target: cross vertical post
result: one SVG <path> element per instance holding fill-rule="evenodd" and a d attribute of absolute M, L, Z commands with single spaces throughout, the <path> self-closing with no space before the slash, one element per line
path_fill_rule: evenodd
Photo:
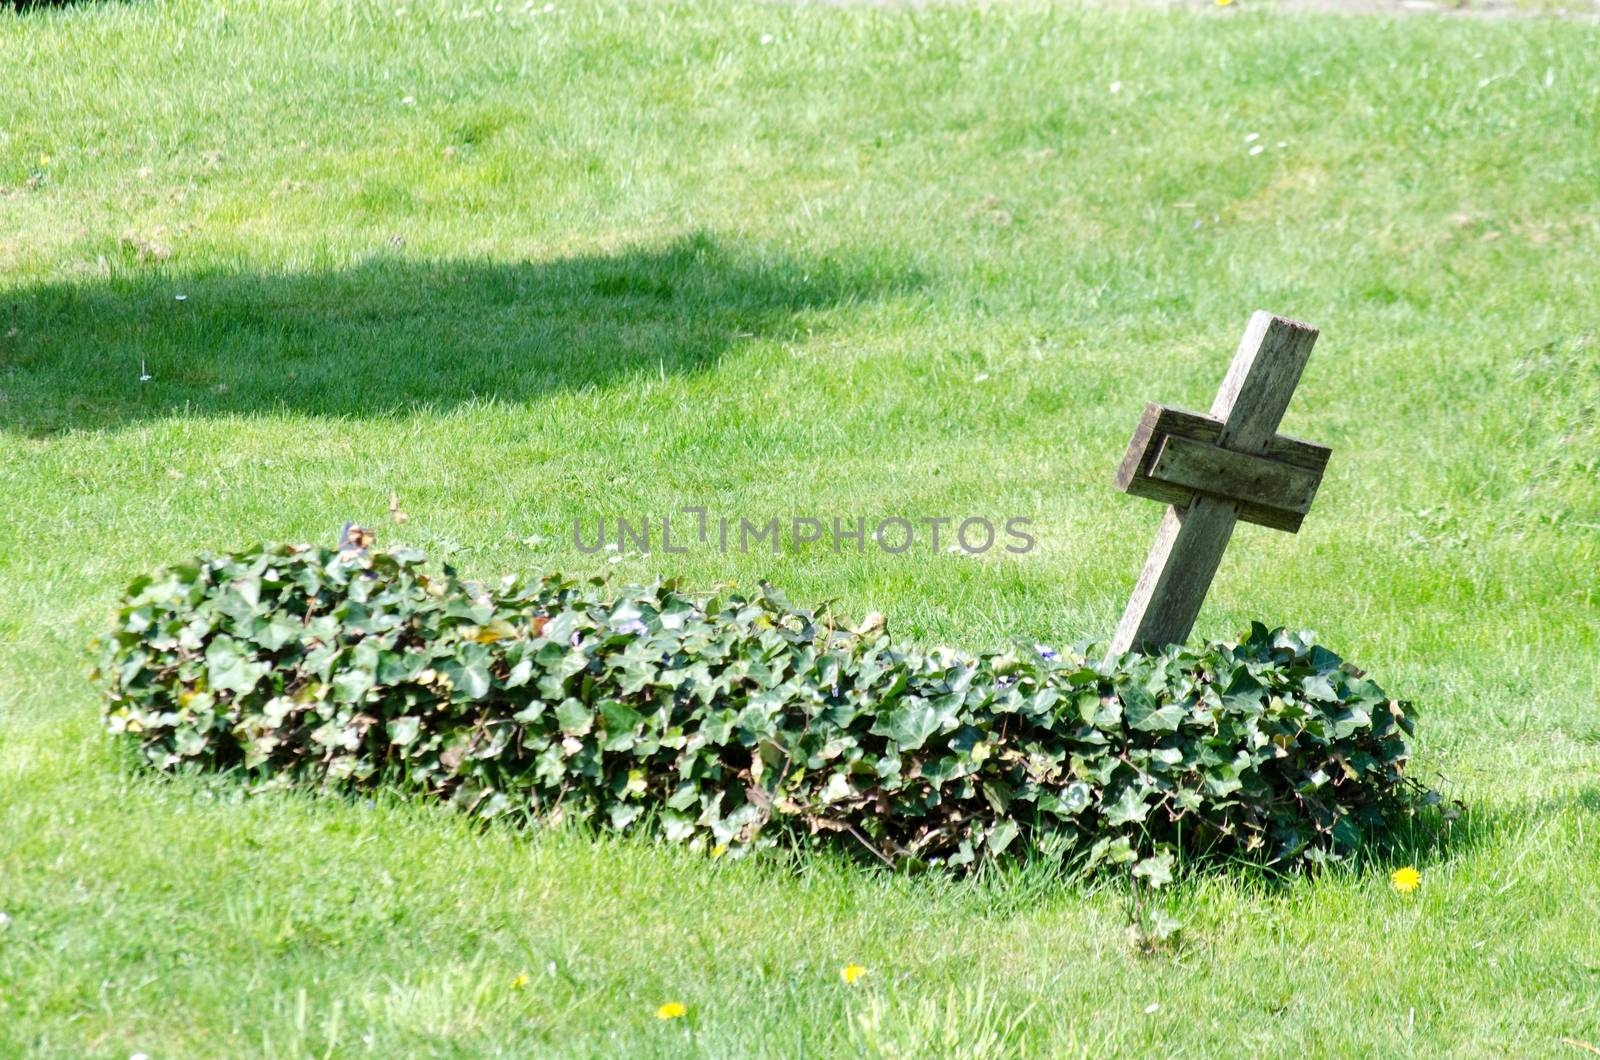
<path fill-rule="evenodd" d="M 1276 433 L 1319 332 L 1309 325 L 1260 311 L 1254 313 L 1208 416 L 1154 404 L 1147 407 L 1115 481 L 1122 490 L 1170 504 L 1110 647 L 1113 654 L 1183 642 L 1188 637 L 1239 518 L 1295 532 L 1309 508 L 1330 453 L 1327 448 Z"/>

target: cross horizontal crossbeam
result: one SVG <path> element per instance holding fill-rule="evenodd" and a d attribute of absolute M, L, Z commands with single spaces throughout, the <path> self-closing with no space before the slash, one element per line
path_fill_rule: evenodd
<path fill-rule="evenodd" d="M 1186 508 L 1198 493 L 1235 501 L 1238 519 L 1296 533 L 1308 511 L 1332 451 L 1326 447 L 1284 435 L 1274 435 L 1260 457 L 1218 445 L 1225 424 L 1217 418 L 1151 402 L 1145 409 L 1114 482 L 1119 490 Z"/>

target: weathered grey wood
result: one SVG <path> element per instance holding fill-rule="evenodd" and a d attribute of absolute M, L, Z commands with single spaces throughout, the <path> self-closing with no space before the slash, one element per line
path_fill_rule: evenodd
<path fill-rule="evenodd" d="M 1111 644 L 1113 655 L 1143 646 L 1157 647 L 1184 641 L 1192 628 L 1237 521 L 1234 503 L 1200 495 L 1187 508 L 1169 507 L 1164 516 L 1148 558 Z"/>
<path fill-rule="evenodd" d="M 1128 454 L 1117 474 L 1117 487 L 1124 492 L 1185 509 L 1194 498 L 1194 488 L 1154 476 L 1155 462 L 1171 439 L 1194 440 L 1194 432 L 1161 432 L 1145 438 L 1141 427 L 1128 447 Z M 1306 518 L 1303 513 L 1231 497 L 1238 505 L 1238 518 L 1291 533 L 1297 532 Z M 1322 468 L 1331 453 L 1325 448 L 1280 435 L 1269 446 L 1269 451 L 1282 450 L 1293 458 L 1295 468 L 1322 479 Z M 1180 413 L 1215 429 L 1205 434 L 1213 439 L 1221 434 L 1222 424 L 1198 413 Z M 1158 406 L 1162 412 L 1162 423 L 1166 424 L 1166 413 L 1182 411 Z M 1197 442 L 1209 446 L 1211 442 Z"/>
<path fill-rule="evenodd" d="M 1189 490 L 1193 498 L 1186 507 L 1170 507 L 1111 644 L 1113 655 L 1132 649 L 1181 642 L 1188 637 L 1240 514 L 1237 502 Z M 1265 457 L 1272 449 L 1301 451 L 1292 440 L 1278 440 L 1276 430 L 1317 337 L 1316 329 L 1298 322 L 1258 311 L 1251 319 L 1208 417 L 1219 425 L 1213 444 L 1251 456 Z M 1118 474 L 1118 483 L 1131 492 L 1133 483 L 1150 470 L 1143 453 L 1155 452 L 1148 461 L 1158 460 L 1162 447 L 1155 428 L 1162 415 L 1158 411 L 1148 424 L 1143 419 Z M 1230 485 L 1214 484 L 1218 493 L 1238 492 Z"/>
<path fill-rule="evenodd" d="M 1263 453 L 1276 432 L 1318 335 L 1315 327 L 1258 310 L 1253 315 L 1209 414 L 1225 423 L 1217 444 L 1244 452 Z"/>
<path fill-rule="evenodd" d="M 1219 444 L 1224 422 L 1205 414 L 1152 402 L 1146 405 L 1122 463 L 1115 476 L 1118 489 L 1129 490 L 1130 484 L 1141 472 L 1141 464 L 1146 470 L 1164 435 L 1176 435 L 1212 445 Z M 1278 433 L 1269 442 L 1264 456 L 1321 473 L 1331 458 L 1329 447 Z"/>
<path fill-rule="evenodd" d="M 1192 488 L 1152 478 L 1144 478 L 1126 492 L 1132 495 L 1154 500 L 1176 507 L 1188 507 L 1198 494 L 1232 500 L 1239 520 L 1286 532 L 1297 533 L 1303 523 L 1305 515 L 1287 510 L 1228 498 L 1219 493 L 1201 494 Z"/>
<path fill-rule="evenodd" d="M 1150 475 L 1153 479 L 1248 505 L 1257 505 L 1292 516 L 1304 516 L 1309 510 L 1321 478 L 1320 474 L 1284 462 L 1170 435 L 1163 441 L 1151 466 Z"/>
<path fill-rule="evenodd" d="M 1190 504 L 1195 491 L 1188 487 L 1152 477 L 1154 463 L 1167 439 L 1175 436 L 1214 446 L 1222 434 L 1223 422 L 1209 416 L 1173 407 L 1151 403 L 1146 406 L 1115 478 L 1116 487 L 1131 494 L 1182 507 Z M 1265 456 L 1316 474 L 1319 478 L 1332 454 L 1327 447 L 1284 435 L 1275 435 L 1268 444 Z M 1236 498 L 1239 519 L 1295 533 L 1303 522 L 1304 514 L 1254 503 Z"/>

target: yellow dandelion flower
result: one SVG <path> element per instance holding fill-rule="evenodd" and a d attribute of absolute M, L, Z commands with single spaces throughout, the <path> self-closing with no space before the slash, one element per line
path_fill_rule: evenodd
<path fill-rule="evenodd" d="M 1216 6 L 1227 6 L 1231 4 L 1234 0 L 1215 0 Z"/>
<path fill-rule="evenodd" d="M 530 981 L 529 977 L 525 974 L 519 974 L 511 983 L 511 989 L 522 989 L 529 985 Z"/>
<path fill-rule="evenodd" d="M 1391 884 L 1395 890 L 1403 894 L 1408 894 L 1414 892 L 1420 887 L 1421 875 L 1414 867 L 1408 866 L 1395 870 L 1391 875 Z"/>
<path fill-rule="evenodd" d="M 710 855 L 713 859 L 723 857 L 727 852 L 728 848 L 726 844 L 719 844 L 710 851 Z"/>
<path fill-rule="evenodd" d="M 39 157 L 39 164 L 41 167 L 48 166 L 52 163 L 52 159 L 50 155 L 44 154 Z"/>
<path fill-rule="evenodd" d="M 852 985 L 865 974 L 867 970 L 862 966 L 853 962 L 842 967 L 840 972 L 841 976 L 846 983 Z"/>
<path fill-rule="evenodd" d="M 687 1009 L 683 1003 L 674 1001 L 663 1004 L 656 1009 L 656 1017 L 661 1020 L 670 1020 L 680 1018 L 686 1015 Z"/>

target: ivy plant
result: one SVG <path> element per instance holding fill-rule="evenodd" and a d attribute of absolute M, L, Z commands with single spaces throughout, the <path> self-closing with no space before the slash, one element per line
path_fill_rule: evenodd
<path fill-rule="evenodd" d="M 721 855 L 803 835 L 833 839 L 891 864 L 969 866 L 1041 845 L 1080 852 L 1087 863 L 1122 863 L 1159 885 L 1179 852 L 1251 857 L 1267 864 L 1299 865 L 1345 855 L 1407 812 L 1414 711 L 1309 636 L 1255 625 L 1241 639 L 1100 659 L 1092 645 L 1056 652 L 1032 644 L 980 655 L 897 644 L 877 623 L 854 629 L 826 608 L 798 609 L 773 587 L 689 593 L 672 581 L 617 587 L 555 575 L 482 584 L 429 568 L 421 552 L 271 545 L 179 563 L 133 582 L 99 651 L 106 721 L 161 771 L 190 766 L 241 772 L 259 787 L 307 786 L 355 791 L 383 786 L 445 800 L 475 814 L 641 829 Z"/>

